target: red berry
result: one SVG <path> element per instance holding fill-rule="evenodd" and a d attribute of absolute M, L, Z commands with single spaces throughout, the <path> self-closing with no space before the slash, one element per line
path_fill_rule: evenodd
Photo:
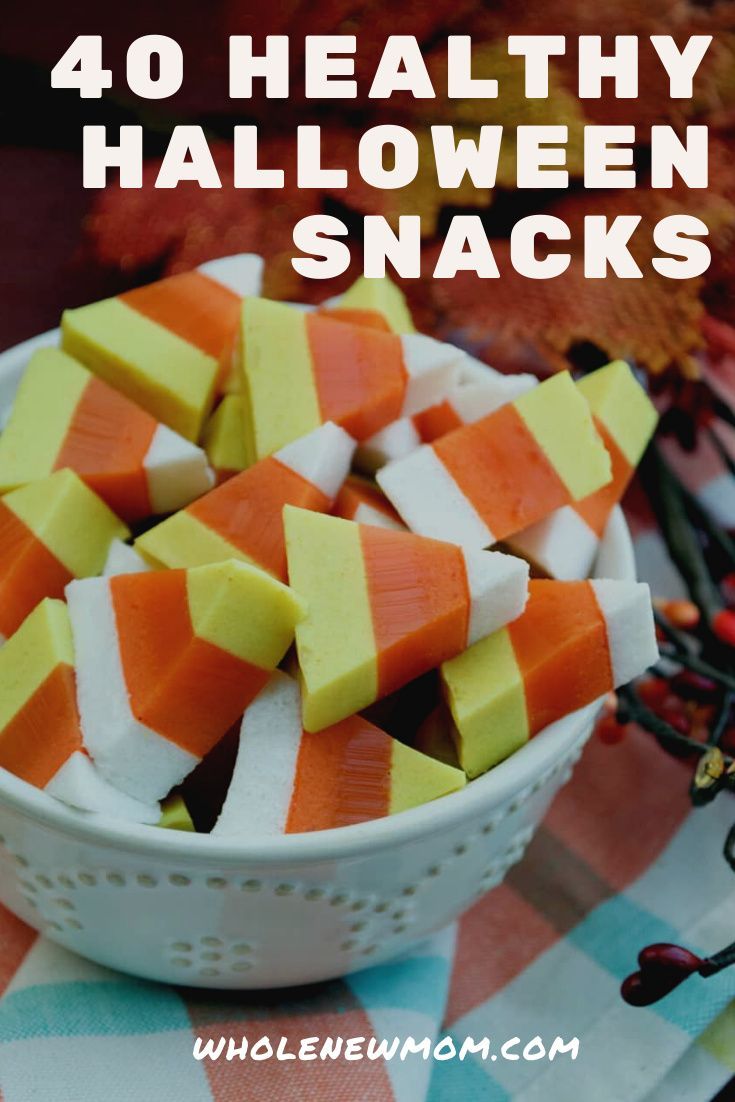
<path fill-rule="evenodd" d="M 667 704 L 659 710 L 658 715 L 675 730 L 683 735 L 689 735 L 691 728 L 691 719 L 679 706 Z"/>
<path fill-rule="evenodd" d="M 636 1007 L 644 1007 L 656 1001 L 657 995 L 649 993 L 640 972 L 640 970 L 626 977 L 621 986 L 621 995 L 623 999 L 628 1005 Z"/>
<path fill-rule="evenodd" d="M 712 629 L 715 635 L 723 642 L 730 646 L 735 646 L 735 611 L 728 609 L 723 609 L 715 615 L 712 621 Z"/>
<path fill-rule="evenodd" d="M 725 731 L 720 740 L 719 745 L 723 753 L 729 756 L 735 756 L 735 727 L 729 726 Z"/>
<path fill-rule="evenodd" d="M 707 743 L 709 736 L 709 727 L 708 723 L 704 722 L 697 718 L 692 724 L 689 735 L 690 738 L 702 743 Z"/>
<path fill-rule="evenodd" d="M 674 676 L 670 682 L 672 691 L 678 696 L 686 700 L 705 701 L 717 691 L 717 683 L 711 679 L 694 671 L 685 669 Z"/>
<path fill-rule="evenodd" d="M 672 626 L 685 630 L 690 630 L 698 625 L 701 617 L 699 609 L 692 601 L 682 599 L 664 601 L 660 605 L 660 610 Z"/>
<path fill-rule="evenodd" d="M 683 974 L 687 976 L 696 971 L 704 963 L 701 958 L 682 946 L 669 943 L 657 943 L 645 947 L 639 954 L 638 963 L 645 972 L 661 974 Z"/>
<path fill-rule="evenodd" d="M 669 694 L 669 685 L 667 681 L 661 678 L 649 677 L 639 682 L 636 687 L 639 697 L 644 704 L 648 707 L 655 710 L 663 705 Z"/>
<path fill-rule="evenodd" d="M 623 741 L 629 730 L 629 724 L 624 725 L 617 722 L 613 715 L 605 715 L 598 722 L 596 730 L 596 734 L 600 741 L 606 745 L 615 745 Z"/>
<path fill-rule="evenodd" d="M 692 974 L 697 971 L 703 963 L 702 959 L 680 946 L 662 943 L 648 946 L 641 951 L 637 960 L 641 970 L 625 978 L 621 987 L 621 994 L 624 1000 L 631 1005 L 640 1007 L 650 1005 L 670 993 Z"/>

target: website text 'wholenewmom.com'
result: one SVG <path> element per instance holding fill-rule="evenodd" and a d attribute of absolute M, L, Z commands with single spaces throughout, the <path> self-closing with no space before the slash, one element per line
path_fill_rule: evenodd
<path fill-rule="evenodd" d="M 388 1061 L 414 1058 L 439 1061 L 464 1060 L 469 1057 L 486 1061 L 554 1061 L 558 1056 L 576 1060 L 580 1045 L 577 1036 L 567 1040 L 559 1036 L 546 1040 L 537 1035 L 525 1041 L 517 1036 L 498 1042 L 489 1037 L 456 1039 L 449 1034 L 439 1038 L 396 1037 L 378 1040 L 364 1037 L 314 1036 L 293 1040 L 284 1036 L 273 1039 L 263 1036 L 252 1039 L 241 1037 L 194 1038 L 193 1056 L 197 1061 L 248 1060 L 259 1062 L 272 1060 L 283 1061 Z"/>

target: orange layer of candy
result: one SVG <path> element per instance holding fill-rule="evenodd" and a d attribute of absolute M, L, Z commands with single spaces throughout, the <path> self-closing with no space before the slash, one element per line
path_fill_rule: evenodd
<path fill-rule="evenodd" d="M 387 320 L 380 312 L 367 309 L 351 308 L 331 308 L 325 307 L 319 309 L 319 315 L 330 319 L 387 333 L 392 333 L 391 328 Z"/>
<path fill-rule="evenodd" d="M 557 472 L 513 405 L 508 404 L 479 421 L 436 441 L 432 446 L 445 467 L 459 485 L 462 492 L 487 524 L 497 541 L 526 527 L 540 516 L 567 503 L 569 495 Z"/>
<path fill-rule="evenodd" d="M 122 664 L 132 712 L 137 720 L 197 757 L 203 757 L 242 713 L 268 680 L 269 673 L 197 637 L 193 631 L 189 611 L 185 571 L 173 570 L 146 575 L 118 576 L 110 580 L 110 590 L 116 619 Z"/>
<path fill-rule="evenodd" d="M 431 443 L 464 424 L 449 401 L 445 400 L 413 416 L 412 420 L 419 435 L 424 443 Z"/>
<path fill-rule="evenodd" d="M 613 507 L 622 499 L 633 474 L 633 468 L 611 435 L 600 420 L 594 418 L 596 429 L 610 455 L 612 476 L 610 482 L 588 497 L 578 502 L 572 506 L 597 536 L 601 538 Z"/>
<path fill-rule="evenodd" d="M 299 749 L 292 796 L 285 828 L 287 833 L 326 829 L 363 822 L 386 815 L 390 807 L 392 746 L 384 733 L 359 716 L 353 716 L 316 734 L 303 733 Z"/>
<path fill-rule="evenodd" d="M 36 536 L 4 503 L 0 501 L 0 633 L 6 638 L 11 636 L 40 601 L 46 597 L 62 597 L 65 586 L 73 580 L 73 576 Z"/>
<path fill-rule="evenodd" d="M 115 513 L 130 518 L 140 518 L 150 514 L 151 506 L 144 462 L 157 428 L 154 418 L 99 379 L 94 378 L 88 382 L 77 405 L 53 469 L 70 468 L 80 475 L 89 487 L 102 498 Z"/>
<path fill-rule="evenodd" d="M 222 363 L 223 372 L 230 369 L 229 359 L 239 324 L 242 300 L 235 292 L 198 271 L 191 271 L 170 277 L 152 284 L 126 292 L 118 296 L 120 301 Z"/>
<path fill-rule="evenodd" d="M 335 502 L 333 514 L 349 520 L 354 518 L 360 506 L 365 504 L 382 513 L 399 523 L 400 518 L 382 493 L 366 481 L 358 479 L 353 476 L 348 478 L 343 485 Z"/>
<path fill-rule="evenodd" d="M 315 312 L 306 316 L 306 329 L 312 364 L 313 377 L 323 421 L 332 420 L 357 439 L 365 439 L 401 416 L 407 380 L 400 337 L 373 329 L 340 324 Z"/>
<path fill-rule="evenodd" d="M 41 788 L 45 787 L 59 769 L 74 752 L 82 750 L 82 739 L 76 703 L 75 675 L 73 668 L 65 664 L 59 664 L 40 685 L 0 734 L 0 765 L 27 782 Z"/>
<path fill-rule="evenodd" d="M 189 514 L 218 533 L 252 560 L 282 580 L 286 578 L 286 559 L 282 520 L 283 505 L 289 504 L 315 511 L 323 512 L 329 510 L 330 500 L 320 489 L 274 457 L 266 457 L 254 466 L 240 473 L 204 496 L 186 509 Z"/>
<path fill-rule="evenodd" d="M 524 614 L 507 627 L 523 681 L 529 730 L 533 734 L 612 689 L 613 681 L 605 622 L 590 584 L 586 581 L 558 583 L 546 580 L 531 580 L 529 587 L 529 599 Z M 550 639 L 555 643 L 554 654 L 550 654 Z"/>
<path fill-rule="evenodd" d="M 219 359 L 228 343 L 234 338 L 239 321 L 241 299 L 235 292 L 197 271 L 190 271 L 120 294 L 119 299 L 131 308 L 170 331 L 214 358 Z"/>
<path fill-rule="evenodd" d="M 461 652 L 467 645 L 470 599 L 464 558 L 460 547 L 439 541 L 370 526 L 360 526 L 360 536 L 377 654 L 379 697 L 386 695 L 428 670 Z"/>

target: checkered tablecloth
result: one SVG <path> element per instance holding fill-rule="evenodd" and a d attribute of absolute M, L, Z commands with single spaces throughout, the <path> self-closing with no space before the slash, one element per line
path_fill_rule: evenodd
<path fill-rule="evenodd" d="M 712 1097 L 735 1071 L 735 969 L 705 981 L 695 977 L 650 1010 L 623 1005 L 618 989 L 642 945 L 663 939 L 711 953 L 732 939 L 735 929 L 733 878 L 718 850 L 735 815 L 735 801 L 724 796 L 704 810 L 688 810 L 686 766 L 664 754 L 647 736 L 637 735 L 612 748 L 594 739 L 519 866 L 456 924 L 403 959 L 324 986 L 265 995 L 220 994 L 168 988 L 131 979 L 89 964 L 36 935 L 7 912 L 0 912 L 0 1094 L 4 1102 L 145 1102 L 277 1102 L 303 1098 L 319 1102 L 469 1102 L 506 1099 L 566 1102 L 573 1097 L 601 1102 L 701 1102 Z M 437 1037 L 451 1034 L 458 1050 L 464 1037 L 490 1037 L 495 1053 L 507 1038 L 580 1038 L 578 1059 L 485 1061 L 478 1056 L 440 1062 L 409 1056 L 406 1061 L 262 1062 L 193 1059 L 194 1040 L 269 1036 L 275 1049 L 282 1036 L 293 1051 L 301 1037 Z"/>
<path fill-rule="evenodd" d="M 735 1073 L 735 968 L 706 981 L 695 976 L 651 1009 L 631 1009 L 619 999 L 619 982 L 634 969 L 638 948 L 655 941 L 672 941 L 709 954 L 735 938 L 735 882 L 719 851 L 735 816 L 735 801 L 725 794 L 705 809 L 691 811 L 687 794 L 691 766 L 664 754 L 649 736 L 635 732 L 614 748 L 592 738 L 569 786 L 560 794 L 520 865 L 456 924 L 401 960 L 326 985 L 287 992 L 224 995 L 157 986 L 106 971 L 55 947 L 0 909 L 0 1094 L 2 1102 L 259 1102 L 301 1099 L 319 1102 L 567 1102 L 572 1098 L 602 1102 L 707 1102 Z M 463 1060 L 288 1061 L 194 1060 L 194 1039 L 243 1038 L 286 1038 L 290 1051 L 305 1037 L 453 1038 L 458 1050 L 464 1038 L 490 1036 L 495 1054 L 507 1038 L 580 1038 L 578 1059 L 495 1061 L 471 1055 Z M 641 574 L 659 592 L 674 596 L 682 588 L 649 514 L 636 507 L 631 518 Z M 707 450 L 681 461 L 690 486 L 729 526 L 735 526 L 735 486 Z"/>

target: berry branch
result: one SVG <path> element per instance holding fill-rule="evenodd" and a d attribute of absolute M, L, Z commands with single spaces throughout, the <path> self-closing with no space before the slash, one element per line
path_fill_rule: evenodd
<path fill-rule="evenodd" d="M 646 677 L 617 691 L 614 721 L 609 714 L 601 724 L 616 722 L 622 731 L 635 726 L 652 735 L 666 752 L 693 760 L 694 769 L 688 793 L 695 808 L 706 805 L 722 793 L 735 794 L 735 546 L 731 533 L 722 528 L 673 471 L 657 442 L 652 443 L 641 467 L 641 481 L 673 562 L 687 587 L 690 599 L 658 602 L 654 612 L 660 643 L 661 663 L 651 669 Z M 708 957 L 701 957 L 681 946 L 662 944 L 646 946 L 638 956 L 639 969 L 626 978 L 621 987 L 622 997 L 632 1006 L 647 1006 L 666 996 L 694 973 L 706 979 L 735 964 L 735 943 Z M 662 419 L 662 431 L 674 429 L 684 449 L 695 447 L 698 430 L 704 430 L 729 475 L 735 474 L 735 464 L 712 421 L 716 419 L 735 427 L 735 415 L 725 401 L 701 384 L 690 409 L 675 407 Z M 723 857 L 735 873 L 735 823 L 725 839 Z M 681 392 L 684 402 L 691 401 L 691 391 Z M 606 728 L 605 741 L 616 741 Z"/>

